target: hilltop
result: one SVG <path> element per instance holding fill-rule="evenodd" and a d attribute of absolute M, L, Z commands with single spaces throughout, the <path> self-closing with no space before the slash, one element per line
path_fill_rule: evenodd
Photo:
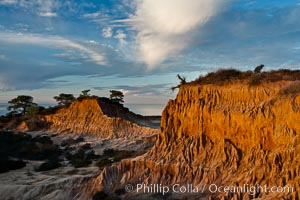
<path fill-rule="evenodd" d="M 145 117 L 134 113 L 130 111 L 122 105 L 110 102 L 107 98 L 90 97 L 74 101 L 70 105 L 57 108 L 54 109 L 50 112 L 23 119 L 8 123 L 8 125 L 4 128 L 22 131 L 47 131 L 61 133 L 88 134 L 102 138 L 124 137 L 143 136 L 150 136 L 158 133 L 157 125 L 154 121 L 158 119 L 159 121 L 159 117 Z"/>

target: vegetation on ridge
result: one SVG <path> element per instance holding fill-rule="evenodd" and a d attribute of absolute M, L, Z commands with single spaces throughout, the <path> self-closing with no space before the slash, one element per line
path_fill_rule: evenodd
<path fill-rule="evenodd" d="M 74 94 L 68 94 L 63 93 L 59 94 L 59 96 L 55 96 L 53 97 L 58 103 L 58 105 L 63 106 L 67 106 L 72 103 L 72 102 L 76 100 L 76 98 L 72 95 Z"/>
<path fill-rule="evenodd" d="M 13 113 L 16 113 L 21 112 L 22 115 L 25 115 L 29 109 L 30 107 L 37 106 L 37 104 L 35 103 L 33 103 L 33 97 L 25 95 L 19 95 L 18 97 L 11 99 L 13 100 L 8 101 L 9 104 L 12 104 L 6 109 L 11 110 L 12 110 Z"/>
<path fill-rule="evenodd" d="M 200 84 L 204 85 L 205 84 L 223 84 L 232 82 L 237 81 L 241 81 L 245 82 L 249 84 L 249 86 L 254 86 L 259 85 L 263 83 L 271 82 L 284 81 L 282 80 L 291 81 L 300 80 L 300 70 L 294 70 L 284 69 L 274 70 L 263 72 L 261 72 L 263 65 L 261 65 L 256 67 L 254 71 L 249 70 L 247 71 L 241 71 L 234 69 L 221 69 L 214 72 L 211 72 L 204 76 L 201 76 L 187 84 L 190 84 L 195 85 Z"/>
<path fill-rule="evenodd" d="M 101 99 L 108 103 L 111 103 L 119 105 L 123 105 L 124 101 L 124 96 L 123 92 L 115 90 L 110 90 L 110 96 L 109 98 L 94 96 L 89 94 L 90 90 L 83 90 L 79 96 L 76 99 L 73 94 L 69 94 L 61 93 L 57 96 L 52 97 L 57 101 L 58 105 L 51 107 L 46 108 L 38 105 L 38 104 L 33 102 L 33 97 L 26 95 L 20 95 L 7 102 L 10 104 L 7 108 L 10 112 L 6 114 L 7 121 L 8 120 L 20 117 L 31 117 L 36 115 L 40 115 L 53 114 L 59 109 L 63 107 L 68 107 L 73 102 L 77 100 L 81 101 L 85 99 Z M 0 120 L 2 122 L 4 115 Z"/>
<path fill-rule="evenodd" d="M 293 81 L 300 80 L 300 70 L 294 70 L 284 69 L 274 70 L 262 72 L 264 65 L 262 64 L 258 66 L 252 71 L 250 70 L 246 71 L 242 71 L 235 69 L 220 69 L 216 71 L 208 73 L 204 76 L 200 75 L 196 80 L 189 82 L 186 81 L 185 77 L 178 75 L 177 76 L 180 82 L 177 86 L 171 87 L 172 92 L 173 91 L 183 85 L 189 84 L 190 85 L 202 85 L 213 84 L 220 85 L 234 82 L 238 81 L 246 83 L 250 86 L 256 86 L 264 83 L 282 81 Z M 298 86 L 293 85 L 293 91 L 298 91 Z"/>
<path fill-rule="evenodd" d="M 110 90 L 110 100 L 114 103 L 120 104 L 124 103 L 124 99 L 123 101 L 124 96 L 123 92 L 116 90 Z"/>

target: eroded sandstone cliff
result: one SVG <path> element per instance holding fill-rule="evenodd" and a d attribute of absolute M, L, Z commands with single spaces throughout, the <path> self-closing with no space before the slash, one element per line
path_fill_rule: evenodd
<path fill-rule="evenodd" d="M 102 138 L 134 137 L 139 136 L 151 136 L 157 134 L 158 130 L 151 127 L 151 122 L 147 121 L 143 116 L 137 115 L 120 105 L 110 103 L 100 98 L 99 99 L 93 98 L 89 98 L 79 101 L 75 101 L 69 106 L 58 110 L 53 114 L 39 116 L 25 121 L 17 128 L 22 131 L 33 131 L 42 130 L 56 132 L 83 134 L 90 134 Z M 146 124 L 150 127 L 141 126 Z"/>
<path fill-rule="evenodd" d="M 110 192 L 129 183 L 134 185 L 138 183 L 151 184 L 160 183 L 164 185 L 171 186 L 176 183 L 185 184 L 192 184 L 201 188 L 211 184 L 234 186 L 252 185 L 283 186 L 290 185 L 294 191 L 276 192 L 261 192 L 253 195 L 246 192 L 224 193 L 212 193 L 206 189 L 201 193 L 196 194 L 186 193 L 181 195 L 197 199 L 206 199 L 210 197 L 226 199 L 252 199 L 256 198 L 269 199 L 299 199 L 300 189 L 300 81 L 280 81 L 251 87 L 247 84 L 241 83 L 218 85 L 182 85 L 175 100 L 170 100 L 162 115 L 161 132 L 155 145 L 149 153 L 133 160 L 125 160 L 118 164 L 105 168 L 103 172 L 94 183 L 98 189 Z M 128 199 L 137 194 L 133 192 L 124 196 Z"/>

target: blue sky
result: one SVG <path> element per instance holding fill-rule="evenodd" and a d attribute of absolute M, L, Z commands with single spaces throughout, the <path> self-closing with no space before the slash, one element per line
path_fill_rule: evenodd
<path fill-rule="evenodd" d="M 251 69 L 260 64 L 265 64 L 267 69 L 289 68 L 294 69 L 300 69 L 300 0 L 294 0 L 204 0 L 76 0 L 0 0 L 0 102 L 6 102 L 10 99 L 20 94 L 33 95 L 37 102 L 53 102 L 52 97 L 63 92 L 78 95 L 82 89 L 91 89 L 92 94 L 103 96 L 108 96 L 108 89 L 118 89 L 124 91 L 127 103 L 165 104 L 169 98 L 173 98 L 177 94 L 170 92 L 170 87 L 177 84 L 176 74 L 181 74 L 186 76 L 188 80 L 192 80 L 201 74 L 221 68 Z"/>

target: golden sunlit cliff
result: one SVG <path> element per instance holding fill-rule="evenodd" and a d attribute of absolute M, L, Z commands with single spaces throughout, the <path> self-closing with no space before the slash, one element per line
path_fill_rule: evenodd
<path fill-rule="evenodd" d="M 81 100 L 77 100 L 67 107 L 62 108 L 57 110 L 54 114 L 42 115 L 23 122 L 17 129 L 23 131 L 31 131 L 42 130 L 62 133 L 89 134 L 102 138 L 134 137 L 139 136 L 150 136 L 158 133 L 158 129 L 151 128 L 151 121 L 147 121 L 145 117 L 137 115 L 120 105 L 107 102 L 107 100 L 99 98 L 89 98 Z M 148 127 L 143 126 L 147 123 Z"/>
<path fill-rule="evenodd" d="M 269 199 L 299 199 L 300 187 L 300 81 L 282 81 L 268 82 L 253 86 L 241 81 L 216 85 L 217 84 L 186 84 L 181 86 L 175 100 L 170 100 L 163 112 L 161 124 L 161 132 L 152 150 L 143 156 L 132 160 L 124 160 L 120 163 L 106 168 L 94 183 L 97 189 L 109 192 L 121 187 L 129 183 L 134 184 L 139 183 L 152 184 L 156 183 L 169 186 L 176 183 L 185 184 L 192 184 L 201 188 L 210 184 L 237 186 L 247 185 L 288 186 L 293 187 L 293 191 L 280 193 L 262 192 L 252 195 L 246 192 L 226 193 L 212 193 L 206 189 L 203 193 L 193 194 L 189 193 L 181 194 L 191 199 L 207 199 L 211 197 L 219 199 L 252 199 L 256 198 Z M 129 193 L 126 198 L 135 194 Z"/>

